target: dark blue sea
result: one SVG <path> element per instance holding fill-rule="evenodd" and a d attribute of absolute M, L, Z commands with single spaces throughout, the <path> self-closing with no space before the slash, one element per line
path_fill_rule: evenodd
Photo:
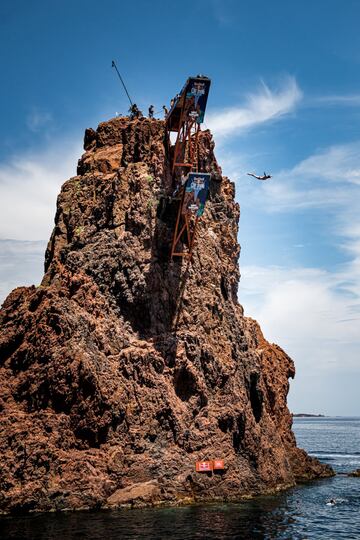
<path fill-rule="evenodd" d="M 218 539 L 319 539 L 323 540 L 360 539 L 360 478 L 347 477 L 345 473 L 360 467 L 360 418 L 340 418 L 299 418 L 294 420 L 294 429 L 299 446 L 306 449 L 310 454 L 331 465 L 340 474 L 335 477 L 300 486 L 283 493 L 237 504 L 218 504 L 166 509 L 150 509 L 104 512 L 20 516 L 0 518 L 0 539 L 64 540 L 87 538 L 97 540 L 172 539 L 176 540 L 199 539 L 213 540 Z M 336 504 L 331 506 L 326 503 L 335 498 Z"/>

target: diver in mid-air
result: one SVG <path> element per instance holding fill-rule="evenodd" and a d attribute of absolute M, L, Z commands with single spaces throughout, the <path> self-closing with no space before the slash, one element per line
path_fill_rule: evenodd
<path fill-rule="evenodd" d="M 267 174 L 265 171 L 263 176 L 259 176 L 253 173 L 247 173 L 248 175 L 253 177 L 259 180 L 263 180 L 262 181 L 272 178 L 272 176 Z"/>

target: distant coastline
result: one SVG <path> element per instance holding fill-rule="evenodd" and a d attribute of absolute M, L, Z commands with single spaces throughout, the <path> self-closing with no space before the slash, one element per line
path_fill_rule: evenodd
<path fill-rule="evenodd" d="M 304 418 L 311 417 L 309 418 L 317 417 L 315 418 L 321 417 L 325 417 L 325 415 L 321 414 L 316 414 L 298 413 L 292 413 L 292 416 L 296 418 Z"/>

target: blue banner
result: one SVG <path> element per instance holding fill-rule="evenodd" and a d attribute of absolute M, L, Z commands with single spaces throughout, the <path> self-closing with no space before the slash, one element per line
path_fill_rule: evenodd
<path fill-rule="evenodd" d="M 208 173 L 189 173 L 185 186 L 185 191 L 182 209 L 182 214 L 190 214 L 198 216 L 196 217 L 201 217 L 204 211 L 209 189 L 211 175 Z"/>

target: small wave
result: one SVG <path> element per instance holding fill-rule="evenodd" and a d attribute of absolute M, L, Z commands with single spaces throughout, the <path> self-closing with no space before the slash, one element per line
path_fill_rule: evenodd
<path fill-rule="evenodd" d="M 348 455 L 360 455 L 360 452 L 353 451 L 349 452 L 344 451 L 340 452 L 325 450 L 312 450 L 314 451 L 309 450 L 310 453 L 327 454 L 332 453 L 330 454 Z"/>
<path fill-rule="evenodd" d="M 331 453 L 316 451 L 318 452 L 309 452 L 310 455 L 314 457 L 323 458 L 336 459 L 340 458 L 347 459 L 356 459 L 356 458 L 360 459 L 360 453 L 356 452 L 350 454 L 346 453 Z"/>

